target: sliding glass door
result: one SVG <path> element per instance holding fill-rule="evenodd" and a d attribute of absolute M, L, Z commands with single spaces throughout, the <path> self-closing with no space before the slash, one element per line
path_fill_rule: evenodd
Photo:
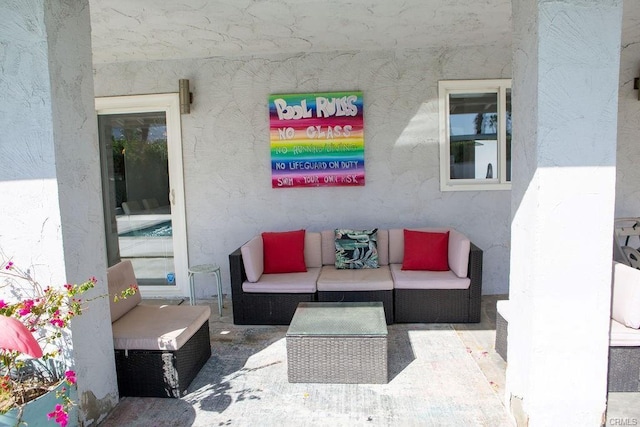
<path fill-rule="evenodd" d="M 177 94 L 96 98 L 102 166 L 108 262 L 110 266 L 123 259 L 131 260 L 144 297 L 159 297 L 182 296 L 188 294 L 186 232 L 184 209 L 180 122 Z"/>

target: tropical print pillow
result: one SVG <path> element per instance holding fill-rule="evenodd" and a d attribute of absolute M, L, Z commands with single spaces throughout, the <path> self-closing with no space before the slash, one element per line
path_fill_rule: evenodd
<path fill-rule="evenodd" d="M 377 228 L 369 230 L 335 229 L 335 236 L 336 259 L 335 266 L 338 269 L 359 269 L 378 268 L 377 233 Z"/>

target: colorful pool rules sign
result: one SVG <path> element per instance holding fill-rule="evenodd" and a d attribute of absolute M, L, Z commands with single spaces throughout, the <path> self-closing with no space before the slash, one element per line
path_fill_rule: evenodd
<path fill-rule="evenodd" d="M 361 186 L 365 184 L 362 92 L 333 92 L 329 93 L 299 94 L 277 94 L 269 96 L 270 132 L 272 177 L 272 188 L 335 186 Z"/>

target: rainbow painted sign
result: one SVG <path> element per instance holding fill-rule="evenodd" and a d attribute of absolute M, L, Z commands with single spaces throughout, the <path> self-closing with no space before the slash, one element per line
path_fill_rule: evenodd
<path fill-rule="evenodd" d="M 363 105 L 362 92 L 334 92 L 330 93 L 300 94 L 278 94 L 269 96 L 270 132 L 272 176 L 272 188 L 278 188 L 333 186 L 361 186 L 365 185 L 363 122 Z"/>

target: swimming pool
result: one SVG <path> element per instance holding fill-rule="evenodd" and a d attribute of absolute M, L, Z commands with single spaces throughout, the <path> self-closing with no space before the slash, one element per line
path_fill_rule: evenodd
<path fill-rule="evenodd" d="M 169 221 L 165 221 L 143 228 L 133 230 L 123 233 L 119 233 L 119 237 L 172 237 L 172 225 L 170 219 Z"/>

